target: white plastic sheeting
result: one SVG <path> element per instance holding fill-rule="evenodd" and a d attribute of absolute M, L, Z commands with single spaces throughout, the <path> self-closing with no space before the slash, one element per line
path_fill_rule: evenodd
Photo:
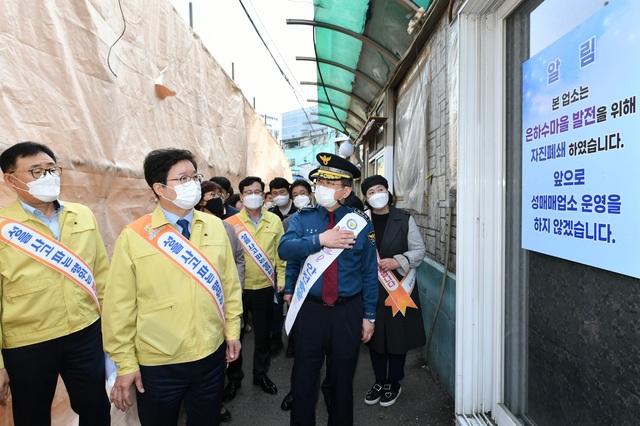
<path fill-rule="evenodd" d="M 427 136 L 428 132 L 427 123 L 429 116 L 428 106 L 430 93 L 428 85 L 428 67 L 423 63 L 418 62 L 408 74 L 408 78 L 401 89 L 396 108 L 396 134 L 394 159 L 395 181 L 395 192 L 398 197 L 396 205 L 400 208 L 411 209 L 424 214 L 424 201 L 426 185 L 427 165 Z M 428 54 L 424 57 L 428 62 Z"/>
<path fill-rule="evenodd" d="M 121 2 L 127 28 L 122 38 L 113 46 L 109 60 L 107 56 L 110 47 L 121 34 L 124 24 L 117 0 L 90 0 L 69 2 L 54 0 L 44 0 L 37 2 L 3 2 L 0 8 L 0 82 L 3 112 L 0 116 L 0 151 L 20 141 L 33 140 L 49 145 L 57 155 L 63 168 L 61 199 L 83 203 L 94 209 L 110 253 L 115 239 L 124 225 L 153 208 L 153 195 L 142 175 L 142 163 L 145 155 L 153 149 L 171 147 L 188 149 L 196 155 L 200 171 L 206 176 L 225 175 L 235 184 L 246 175 L 257 175 L 268 181 L 275 176 L 292 177 L 288 161 L 279 145 L 266 128 L 234 82 L 230 79 L 171 5 L 166 0 L 129 0 Z M 162 72 L 163 84 L 178 94 L 162 100 L 155 96 L 154 83 Z M 0 205 L 4 206 L 16 198 L 14 192 L 0 184 Z"/>
<path fill-rule="evenodd" d="M 154 196 L 142 176 L 143 157 L 153 149 L 175 147 L 187 149 L 196 155 L 199 171 L 206 176 L 225 175 L 235 184 L 245 175 L 257 175 L 268 181 L 276 175 L 291 179 L 291 171 L 284 153 L 235 84 L 226 74 L 167 0 L 129 0 L 121 2 L 127 29 L 107 58 L 109 48 L 121 34 L 124 25 L 118 0 L 36 1 L 4 1 L 0 6 L 0 95 L 2 110 L 0 116 L 0 152 L 19 141 L 32 140 L 51 146 L 63 168 L 61 199 L 86 204 L 95 212 L 109 252 L 124 225 L 153 209 Z M 59 387 L 53 410 L 53 424 L 66 425 L 78 422 L 69 407 L 63 387 Z M 162 83 L 177 94 L 162 100 L 156 97 L 154 84 L 162 72 Z M 15 192 L 0 183 L 0 207 L 15 200 Z M 113 424 L 137 424 L 134 407 L 128 416 L 114 414 Z M 0 408 L 0 424 L 12 425 L 10 406 Z"/>

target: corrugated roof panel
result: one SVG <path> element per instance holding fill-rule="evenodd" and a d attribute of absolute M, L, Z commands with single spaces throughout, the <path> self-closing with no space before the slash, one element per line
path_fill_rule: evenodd
<path fill-rule="evenodd" d="M 352 126 L 357 132 L 363 127 L 362 118 L 371 113 L 369 109 L 391 77 L 399 59 L 403 57 L 415 37 L 415 33 L 411 35 L 407 33 L 407 28 L 412 15 L 418 7 L 429 8 L 433 0 L 417 0 L 404 2 L 396 0 L 314 0 L 314 21 L 339 27 L 343 31 L 356 33 L 350 36 L 337 30 L 315 27 L 316 52 L 318 68 L 318 100 L 329 102 L 339 109 L 322 103 L 318 105 L 319 122 L 340 129 L 345 125 L 349 134 L 353 132 Z M 358 71 L 354 73 L 334 65 L 322 63 L 324 59 Z M 363 102 L 340 91 L 322 87 L 322 85 L 333 86 L 364 100 Z"/>

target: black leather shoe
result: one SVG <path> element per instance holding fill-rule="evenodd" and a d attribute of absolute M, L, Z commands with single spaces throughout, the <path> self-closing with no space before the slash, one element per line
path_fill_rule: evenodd
<path fill-rule="evenodd" d="M 222 410 L 219 417 L 219 421 L 222 422 L 230 422 L 232 417 L 230 411 L 224 407 L 222 407 Z"/>
<path fill-rule="evenodd" d="M 262 390 L 266 393 L 271 394 L 276 394 L 278 390 L 277 389 L 276 385 L 266 376 L 265 376 L 261 378 L 254 378 L 253 380 L 253 384 L 261 386 Z"/>
<path fill-rule="evenodd" d="M 224 401 L 230 401 L 234 399 L 238 390 L 241 386 L 241 382 L 239 381 L 230 381 L 226 387 L 225 389 L 224 396 Z"/>
<path fill-rule="evenodd" d="M 283 401 L 282 400 L 281 409 L 284 411 L 290 411 L 292 408 L 293 399 L 293 395 L 290 391 L 285 397 Z"/>

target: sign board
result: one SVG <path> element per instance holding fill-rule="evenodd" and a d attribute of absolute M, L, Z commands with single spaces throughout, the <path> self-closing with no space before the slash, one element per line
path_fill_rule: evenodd
<path fill-rule="evenodd" d="M 637 110 L 640 97 L 640 2 L 635 0 L 614 0 L 591 17 L 523 64 L 522 203 L 522 248 L 635 277 L 640 278 L 640 128 Z"/>

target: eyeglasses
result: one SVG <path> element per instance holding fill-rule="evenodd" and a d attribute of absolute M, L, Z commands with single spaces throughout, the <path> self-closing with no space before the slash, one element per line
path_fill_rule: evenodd
<path fill-rule="evenodd" d="M 261 190 L 256 190 L 254 191 L 243 191 L 242 194 L 246 196 L 255 195 L 262 195 L 263 193 L 263 191 Z"/>
<path fill-rule="evenodd" d="M 167 179 L 167 181 L 179 181 L 181 185 L 182 184 L 185 184 L 191 182 L 192 180 L 198 183 L 202 183 L 204 176 L 201 174 L 197 174 L 193 176 L 185 175 L 184 175 L 178 178 L 171 179 Z"/>
<path fill-rule="evenodd" d="M 314 188 L 318 186 L 330 187 L 338 189 L 340 189 L 344 186 L 341 181 L 320 180 L 317 180 L 315 186 L 314 184 Z"/>
<path fill-rule="evenodd" d="M 54 176 L 61 176 L 62 172 L 62 168 L 58 166 L 47 168 L 36 168 L 27 170 L 26 172 L 29 172 L 34 179 L 39 179 L 48 173 Z M 14 174 L 16 171 L 10 173 Z"/>

